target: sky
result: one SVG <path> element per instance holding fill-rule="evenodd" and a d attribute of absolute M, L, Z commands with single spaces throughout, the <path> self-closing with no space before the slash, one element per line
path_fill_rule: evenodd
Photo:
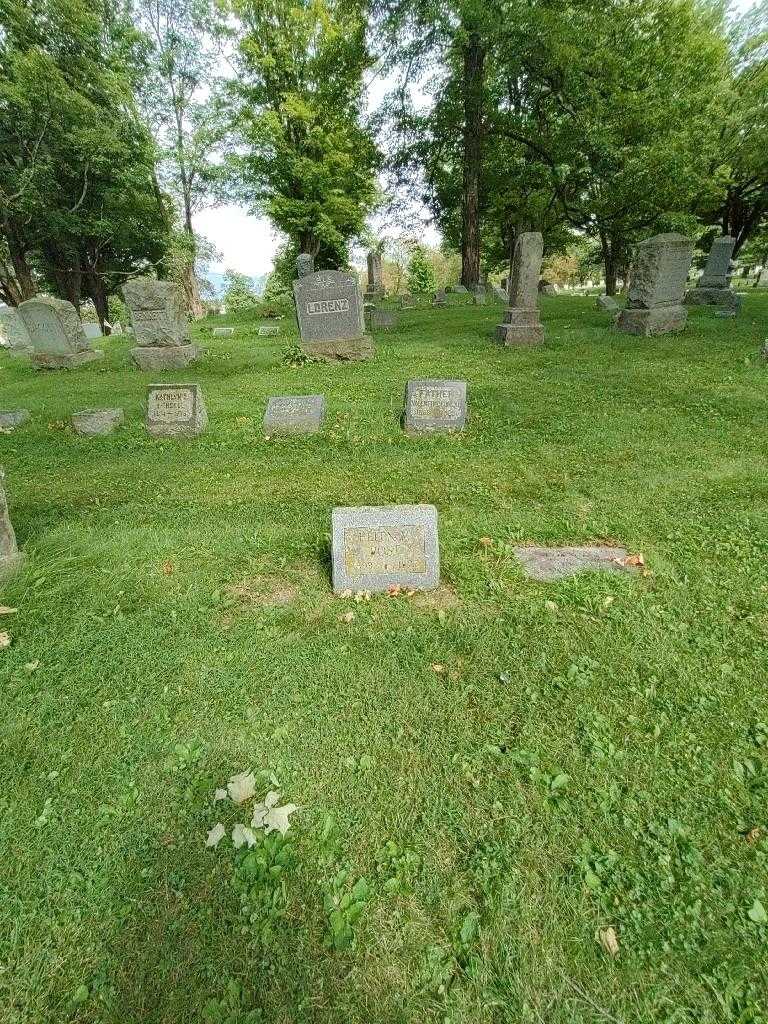
<path fill-rule="evenodd" d="M 210 263 L 210 270 L 219 273 L 232 269 L 253 277 L 269 273 L 272 269 L 274 256 L 280 240 L 267 219 L 250 215 L 246 207 L 232 204 L 204 210 L 196 214 L 194 224 L 196 231 L 211 241 L 221 255 L 221 260 Z M 384 78 L 373 78 L 367 89 L 367 105 L 369 110 L 375 110 L 392 83 Z M 431 225 L 426 225 L 422 238 L 429 244 L 438 244 L 440 240 L 439 232 Z M 735 12 L 743 12 L 749 9 L 756 0 L 734 0 L 732 7 Z M 374 217 L 371 226 L 380 234 L 386 234 L 386 227 Z M 356 252 L 357 262 L 361 262 L 361 254 Z"/>

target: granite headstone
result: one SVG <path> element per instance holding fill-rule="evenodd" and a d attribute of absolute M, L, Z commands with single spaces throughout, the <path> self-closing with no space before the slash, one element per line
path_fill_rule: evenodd
<path fill-rule="evenodd" d="M 293 286 L 301 348 L 312 357 L 335 361 L 364 360 L 374 356 L 373 340 L 365 334 L 362 300 L 355 275 L 339 271 L 323 270 L 295 280 Z"/>
<path fill-rule="evenodd" d="M 508 346 L 530 346 L 540 344 L 544 338 L 543 328 L 539 320 L 538 301 L 538 284 L 543 253 L 543 238 L 540 232 L 519 233 L 515 243 L 508 295 L 508 303 L 504 323 L 497 327 L 497 337 Z"/>
<path fill-rule="evenodd" d="M 686 305 L 709 305 L 723 307 L 736 313 L 741 307 L 741 296 L 730 288 L 731 274 L 731 261 L 736 239 L 726 235 L 715 239 L 712 244 L 704 271 L 694 288 L 687 291 L 684 300 Z"/>
<path fill-rule="evenodd" d="M 627 308 L 621 310 L 617 319 L 617 327 L 624 332 L 637 335 L 649 336 L 682 330 L 687 320 L 687 311 L 682 301 L 693 254 L 693 242 L 681 234 L 667 233 L 654 236 L 638 245 L 633 265 Z"/>
<path fill-rule="evenodd" d="M 10 519 L 4 483 L 6 474 L 0 466 L 0 575 L 7 575 L 15 571 L 20 565 L 23 558 L 18 549 L 15 534 Z"/>
<path fill-rule="evenodd" d="M 123 294 L 130 312 L 137 345 L 131 349 L 131 356 L 138 367 L 143 370 L 181 369 L 188 366 L 199 357 L 200 351 L 197 345 L 190 343 L 189 326 L 186 313 L 183 291 L 179 285 L 170 281 L 160 281 L 150 278 L 135 278 L 123 285 Z"/>
<path fill-rule="evenodd" d="M 155 384 L 148 387 L 146 426 L 150 434 L 160 437 L 193 437 L 203 433 L 207 424 L 207 414 L 200 385 L 195 384 Z"/>
<path fill-rule="evenodd" d="M 103 351 L 94 351 L 85 335 L 82 324 L 75 308 L 71 303 L 61 299 L 44 297 L 31 299 L 20 304 L 18 311 L 24 323 L 33 351 L 32 364 L 41 369 L 71 369 L 103 357 Z"/>
<path fill-rule="evenodd" d="M 450 432 L 460 431 L 464 428 L 466 420 L 466 382 L 461 380 L 420 379 L 408 381 L 406 392 L 404 428 L 407 433 L 412 435 L 445 431 Z"/>
<path fill-rule="evenodd" d="M 16 309 L 8 307 L 0 309 L 0 345 L 16 354 L 33 352 L 32 347 L 24 322 Z"/>

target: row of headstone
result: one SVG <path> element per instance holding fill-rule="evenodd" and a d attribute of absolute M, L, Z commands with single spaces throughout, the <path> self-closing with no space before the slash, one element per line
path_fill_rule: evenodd
<path fill-rule="evenodd" d="M 731 289 L 731 279 L 733 270 L 732 257 L 736 240 L 731 236 L 726 235 L 715 239 L 712 244 L 703 274 L 699 279 L 695 288 L 686 292 L 684 300 L 686 305 L 711 305 L 739 312 L 742 297 Z"/>

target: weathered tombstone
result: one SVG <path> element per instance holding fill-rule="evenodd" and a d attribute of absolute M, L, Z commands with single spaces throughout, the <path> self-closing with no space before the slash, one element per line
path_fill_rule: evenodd
<path fill-rule="evenodd" d="M 452 291 L 457 294 L 468 294 L 468 290 L 463 284 L 458 284 L 453 287 Z"/>
<path fill-rule="evenodd" d="M 300 253 L 296 259 L 296 274 L 297 278 L 302 278 L 314 273 L 314 257 L 308 253 Z"/>
<path fill-rule="evenodd" d="M 339 271 L 325 270 L 297 279 L 293 285 L 301 348 L 313 357 L 334 361 L 365 360 L 372 357 L 375 351 L 372 339 L 365 334 L 362 302 L 356 277 L 352 274 Z"/>
<path fill-rule="evenodd" d="M 447 296 L 445 290 L 438 290 L 435 294 L 432 305 L 436 307 L 445 307 L 447 304 Z"/>
<path fill-rule="evenodd" d="M 0 345 L 17 354 L 32 352 L 32 347 L 27 330 L 21 317 L 16 309 L 8 307 L 0 310 Z"/>
<path fill-rule="evenodd" d="M 760 289 L 764 288 L 768 288 L 768 268 L 762 268 L 755 280 L 753 287 Z"/>
<path fill-rule="evenodd" d="M 509 287 L 508 300 L 509 304 L 505 314 L 505 322 L 497 327 L 497 337 L 508 346 L 528 346 L 540 344 L 544 338 L 543 328 L 539 320 L 539 312 L 537 307 L 538 287 L 543 250 L 543 237 L 538 231 L 518 234 L 514 249 L 512 271 Z"/>
<path fill-rule="evenodd" d="M 261 325 L 258 329 L 258 336 L 263 337 L 278 336 L 280 333 L 280 327 L 277 325 Z"/>
<path fill-rule="evenodd" d="M 476 305 L 487 305 L 487 293 L 484 287 L 481 291 L 478 287 L 472 292 L 473 302 Z"/>
<path fill-rule="evenodd" d="M 539 294 L 549 297 L 557 295 L 557 290 L 553 284 L 541 278 L 538 283 L 538 288 Z"/>
<path fill-rule="evenodd" d="M 375 308 L 371 312 L 371 323 L 372 327 L 380 329 L 395 329 L 398 325 L 398 317 L 396 313 L 391 310 Z"/>
<path fill-rule="evenodd" d="M 326 404 L 324 395 L 310 395 L 308 396 L 282 396 L 269 398 L 263 424 L 265 434 L 270 435 L 277 433 L 306 434 L 316 433 L 321 429 L 325 415 Z"/>
<path fill-rule="evenodd" d="M 131 351 L 131 356 L 138 367 L 143 370 L 181 369 L 188 366 L 199 357 L 200 351 L 197 345 L 190 343 L 189 327 L 181 287 L 174 282 L 157 280 L 150 278 L 135 278 L 123 285 L 123 295 L 130 311 L 137 344 Z"/>
<path fill-rule="evenodd" d="M 683 304 L 683 297 L 693 253 L 693 242 L 681 234 L 667 233 L 654 236 L 638 245 L 633 267 L 627 307 L 621 310 L 617 319 L 617 327 L 626 333 L 648 336 L 682 330 L 687 320 L 687 311 Z"/>
<path fill-rule="evenodd" d="M 157 384 L 148 386 L 147 414 L 146 423 L 149 434 L 160 437 L 192 437 L 201 434 L 207 425 L 207 414 L 200 385 L 194 384 Z"/>
<path fill-rule="evenodd" d="M 20 565 L 23 560 L 23 555 L 19 552 L 14 531 L 10 521 L 7 500 L 4 485 L 5 474 L 0 466 L 0 575 L 7 575 L 15 571 Z"/>
<path fill-rule="evenodd" d="M 447 431 L 452 432 L 463 430 L 466 420 L 466 382 L 461 380 L 422 379 L 409 381 L 406 390 L 404 429 L 409 435 Z"/>
<path fill-rule="evenodd" d="M 74 306 L 64 300 L 48 297 L 31 299 L 20 304 L 18 311 L 24 322 L 33 351 L 32 364 L 41 369 L 71 369 L 103 357 L 103 351 L 94 351 L 84 333 L 82 324 Z"/>
<path fill-rule="evenodd" d="M 380 252 L 372 251 L 367 254 L 367 280 L 366 297 L 379 297 L 384 295 L 382 263 L 382 258 Z"/>
<path fill-rule="evenodd" d="M 741 308 L 741 297 L 730 288 L 731 272 L 731 259 L 736 239 L 726 235 L 715 239 L 712 244 L 704 271 L 694 288 L 687 291 L 684 300 L 686 305 L 711 305 L 725 307 L 735 313 Z"/>
<path fill-rule="evenodd" d="M 230 337 L 234 335 L 235 331 L 234 327 L 215 327 L 212 333 L 213 337 Z"/>
<path fill-rule="evenodd" d="M 0 411 L 0 431 L 10 432 L 28 420 L 31 412 L 27 409 L 19 409 L 17 410 Z"/>
<path fill-rule="evenodd" d="M 619 304 L 613 296 L 605 295 L 601 295 L 597 297 L 596 306 L 599 310 L 610 312 L 616 312 L 619 308 Z"/>
<path fill-rule="evenodd" d="M 507 300 L 507 293 L 505 289 L 497 285 L 493 285 L 493 294 L 496 299 L 506 304 Z"/>
<path fill-rule="evenodd" d="M 108 408 L 104 409 L 88 409 L 74 413 L 71 418 L 72 426 L 76 433 L 82 436 L 101 436 L 111 434 L 124 420 L 124 414 L 122 408 Z"/>
<path fill-rule="evenodd" d="M 637 568 L 630 560 L 629 552 L 624 548 L 601 545 L 599 546 L 555 547 L 519 546 L 512 549 L 522 566 L 524 574 L 530 578 L 541 581 L 553 580 L 571 576 L 586 570 L 612 572 L 631 572 Z"/>
<path fill-rule="evenodd" d="M 336 593 L 347 591 L 385 591 L 393 587 L 426 590 L 438 587 L 440 579 L 437 510 L 432 504 L 380 507 L 339 507 L 332 510 L 332 550 L 333 588 Z"/>
<path fill-rule="evenodd" d="M 400 298 L 400 308 L 404 310 L 407 309 L 416 308 L 417 303 L 413 295 L 407 294 L 403 294 Z"/>
<path fill-rule="evenodd" d="M 89 340 L 93 340 L 104 337 L 103 336 L 99 323 L 85 322 L 83 324 L 83 329 L 86 336 Z"/>

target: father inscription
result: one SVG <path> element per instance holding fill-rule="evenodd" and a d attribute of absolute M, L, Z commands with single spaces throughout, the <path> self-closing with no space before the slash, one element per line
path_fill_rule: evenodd
<path fill-rule="evenodd" d="M 459 380 L 422 379 L 409 381 L 406 389 L 405 432 L 412 435 L 440 431 L 459 431 L 464 428 L 466 420 L 466 382 Z"/>
<path fill-rule="evenodd" d="M 207 414 L 200 385 L 195 384 L 149 385 L 148 392 L 146 426 L 151 435 L 161 437 L 193 437 L 203 432 L 207 424 Z"/>
<path fill-rule="evenodd" d="M 351 590 L 385 591 L 394 585 L 415 589 L 433 589 L 439 585 L 439 550 L 437 530 L 437 510 L 431 504 L 381 507 L 335 508 L 332 513 L 332 541 L 333 587 L 336 593 Z"/>
<path fill-rule="evenodd" d="M 296 279 L 293 284 L 301 348 L 313 357 L 334 361 L 365 360 L 374 356 L 373 340 L 365 333 L 362 299 L 359 292 L 357 279 L 354 275 L 338 271 L 324 270 Z"/>

